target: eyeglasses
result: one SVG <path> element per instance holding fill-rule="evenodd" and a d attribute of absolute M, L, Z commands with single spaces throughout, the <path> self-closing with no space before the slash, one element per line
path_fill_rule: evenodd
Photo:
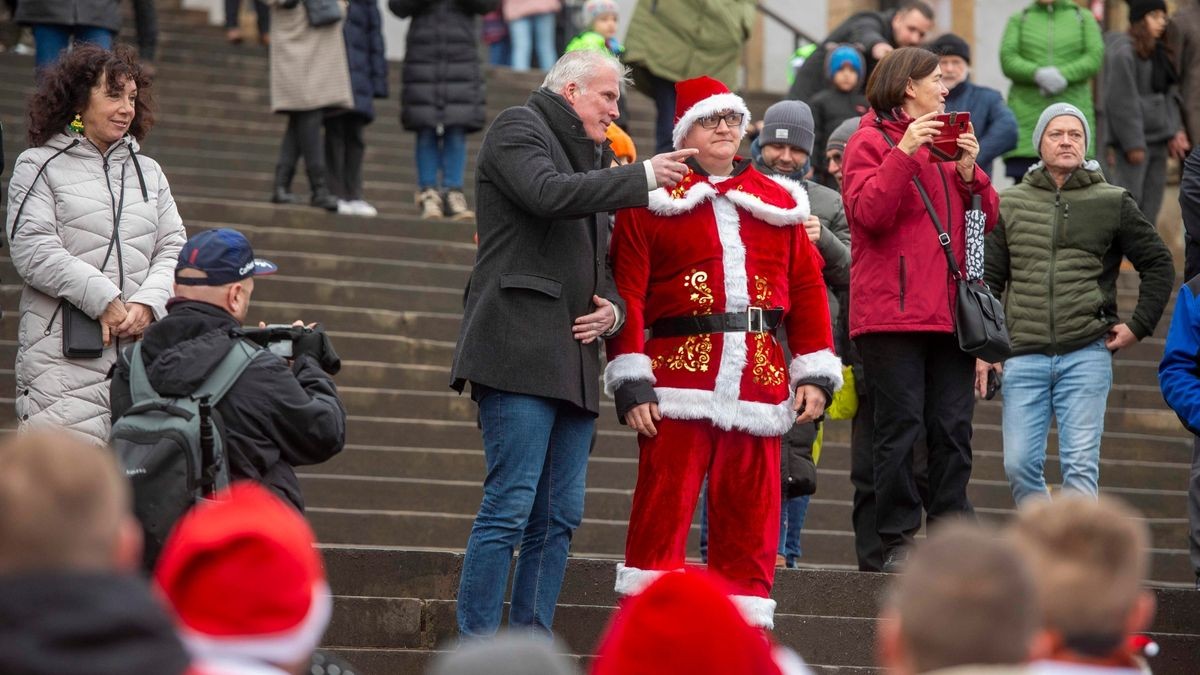
<path fill-rule="evenodd" d="M 697 122 L 703 129 L 716 129 L 723 119 L 730 129 L 740 126 L 744 117 L 743 113 L 737 112 L 729 112 L 722 114 L 715 114 L 698 119 Z"/>

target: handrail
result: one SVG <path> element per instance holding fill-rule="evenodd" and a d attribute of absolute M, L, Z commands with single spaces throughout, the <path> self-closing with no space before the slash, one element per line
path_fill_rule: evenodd
<path fill-rule="evenodd" d="M 760 3 L 756 3 L 757 10 L 793 34 L 793 49 L 799 49 L 803 40 L 809 43 L 819 44 L 818 40 L 809 35 L 793 24 L 788 20 L 773 10 Z"/>

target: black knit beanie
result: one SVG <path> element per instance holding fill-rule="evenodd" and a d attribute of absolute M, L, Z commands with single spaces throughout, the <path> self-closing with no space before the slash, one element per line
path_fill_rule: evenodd
<path fill-rule="evenodd" d="M 1128 19 L 1131 24 L 1140 20 L 1151 12 L 1158 10 L 1166 12 L 1167 8 L 1166 4 L 1164 0 L 1127 0 L 1130 8 Z"/>
<path fill-rule="evenodd" d="M 970 48 L 967 42 L 960 37 L 952 33 L 945 33 L 933 41 L 928 45 L 928 49 L 939 56 L 956 56 L 960 57 L 969 64 L 971 60 L 970 55 Z"/>

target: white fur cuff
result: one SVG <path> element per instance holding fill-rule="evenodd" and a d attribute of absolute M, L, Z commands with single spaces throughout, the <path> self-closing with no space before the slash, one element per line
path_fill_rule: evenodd
<path fill-rule="evenodd" d="M 639 568 L 627 566 L 623 563 L 618 563 L 614 591 L 623 596 L 637 595 L 660 577 L 669 572 L 662 570 L 644 570 Z"/>
<path fill-rule="evenodd" d="M 651 385 L 657 381 L 653 374 L 650 357 L 642 353 L 629 353 L 618 356 L 607 363 L 604 375 L 605 393 L 610 397 L 614 396 L 616 390 L 623 384 L 630 381 L 648 381 Z"/>
<path fill-rule="evenodd" d="M 840 390 L 843 383 L 841 359 L 831 350 L 824 349 L 794 357 L 789 368 L 791 384 L 794 389 L 799 381 L 817 378 L 822 378 L 832 382 L 834 391 Z"/>
<path fill-rule="evenodd" d="M 770 630 L 774 628 L 774 615 L 776 603 L 773 599 L 754 596 L 734 595 L 729 597 L 738 608 L 744 618 L 750 625 Z"/>

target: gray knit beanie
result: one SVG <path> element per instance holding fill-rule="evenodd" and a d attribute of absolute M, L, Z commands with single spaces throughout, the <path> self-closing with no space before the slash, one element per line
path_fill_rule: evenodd
<path fill-rule="evenodd" d="M 1090 147 L 1090 126 L 1086 117 L 1080 109 L 1070 104 L 1061 102 L 1050 105 L 1042 112 L 1034 130 L 1032 139 L 1040 159 L 1041 155 L 1041 142 L 1044 132 L 1050 121 L 1057 117 L 1067 115 L 1072 116 L 1080 120 L 1084 131 L 1084 149 Z"/>
<path fill-rule="evenodd" d="M 858 129 L 862 117 L 856 116 L 847 119 L 840 123 L 830 135 L 826 144 L 826 150 L 834 149 L 843 152 L 849 139 Z"/>
<path fill-rule="evenodd" d="M 786 100 L 775 103 L 768 108 L 763 119 L 764 125 L 759 137 L 760 145 L 783 143 L 799 149 L 811 155 L 815 139 L 814 122 L 810 108 L 806 103 L 794 100 Z"/>

